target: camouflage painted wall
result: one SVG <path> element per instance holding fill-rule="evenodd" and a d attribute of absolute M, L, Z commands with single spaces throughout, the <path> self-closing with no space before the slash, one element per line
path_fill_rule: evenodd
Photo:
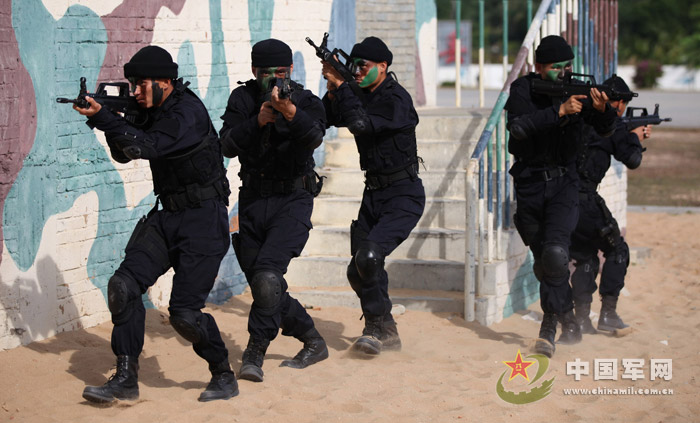
<path fill-rule="evenodd" d="M 369 35 L 357 30 L 363 23 L 356 15 L 356 0 L 0 0 L 0 250 L 0 349 L 6 349 L 51 336 L 58 332 L 96 325 L 109 319 L 105 298 L 107 281 L 121 260 L 125 244 L 137 219 L 155 204 L 147 161 L 120 165 L 110 159 L 103 136 L 85 126 L 84 119 L 66 105 L 56 104 L 55 97 L 75 97 L 80 76 L 86 77 L 91 91 L 98 81 L 122 80 L 122 64 L 144 45 L 157 44 L 167 49 L 180 65 L 180 73 L 204 101 L 218 130 L 230 90 L 250 77 L 250 45 L 271 36 L 286 41 L 294 52 L 294 78 L 322 96 L 324 88 L 319 62 L 304 37 L 320 40 L 324 32 L 330 32 L 335 44 L 349 51 L 355 41 Z M 242 291 L 246 283 L 231 249 L 221 265 L 217 283 L 208 300 L 219 303 Z M 416 45 L 435 41 L 428 36 L 418 36 L 421 27 L 435 21 L 434 4 L 416 8 L 410 1 L 405 4 L 412 12 L 402 18 L 422 23 L 398 30 L 407 32 L 402 38 L 414 40 L 410 52 L 429 51 Z M 171 274 L 166 274 L 143 298 L 150 307 L 168 304 Z M 226 162 L 232 187 L 238 187 L 238 162 Z M 231 231 L 237 230 L 236 190 L 233 191 L 230 214 Z M 408 69 L 402 80 L 419 81 L 413 70 Z M 320 148 L 316 158 L 322 163 L 324 153 Z M 406 61 L 422 62 L 414 56 Z"/>

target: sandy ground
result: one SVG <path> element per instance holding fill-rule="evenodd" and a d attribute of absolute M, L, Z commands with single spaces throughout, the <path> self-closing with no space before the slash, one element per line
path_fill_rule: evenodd
<path fill-rule="evenodd" d="M 627 288 L 617 309 L 635 331 L 623 338 L 588 334 L 578 346 L 559 345 L 543 380 L 554 377 L 551 394 L 537 402 L 517 406 L 501 400 L 496 393 L 497 380 L 520 350 L 524 358 L 529 355 L 539 324 L 529 318 L 542 316 L 537 304 L 490 327 L 465 322 L 460 316 L 409 311 L 397 318 L 404 347 L 401 352 L 387 352 L 374 359 L 358 359 L 347 349 L 363 327 L 358 310 L 339 308 L 314 309 L 309 311 L 329 343 L 331 358 L 304 370 L 277 367 L 281 361 L 294 355 L 301 346 L 296 340 L 279 336 L 270 346 L 265 363 L 265 382 L 240 381 L 240 395 L 228 401 L 200 403 L 196 399 L 210 377 L 205 365 L 174 332 L 162 310 L 149 310 L 145 349 L 141 357 L 140 400 L 96 407 L 80 398 L 85 384 L 102 384 L 111 373 L 114 360 L 109 345 L 111 322 L 0 353 L 0 421 L 43 422 L 181 422 L 228 421 L 339 422 L 528 421 L 601 421 L 680 422 L 697 421 L 700 410 L 699 392 L 700 364 L 700 315 L 697 310 L 700 298 L 700 214 L 629 213 L 628 238 L 631 247 L 651 247 L 651 257 L 629 269 Z M 246 317 L 251 298 L 245 294 L 211 310 L 225 336 L 234 369 L 238 369 L 247 338 Z M 673 395 L 566 395 L 564 389 L 672 389 Z M 618 364 L 617 380 L 594 380 L 594 359 L 612 359 Z M 649 359 L 672 359 L 672 380 L 651 379 Z M 644 359 L 643 377 L 635 381 L 623 379 L 623 359 Z M 590 364 L 589 373 L 577 381 L 566 372 L 566 363 L 577 358 Z M 514 392 L 528 389 L 526 380 L 520 375 L 504 386 Z M 534 378 L 536 363 L 529 372 L 530 381 Z M 593 309 L 598 312 L 600 302 L 596 299 Z"/>

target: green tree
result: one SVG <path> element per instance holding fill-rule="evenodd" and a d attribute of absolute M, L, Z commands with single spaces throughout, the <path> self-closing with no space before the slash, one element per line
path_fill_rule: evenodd
<path fill-rule="evenodd" d="M 700 67 L 700 0 L 618 0 L 619 10 L 619 20 L 618 24 L 619 36 L 618 44 L 619 62 L 623 64 L 634 64 L 644 60 L 651 60 L 666 64 L 687 64 L 694 67 Z M 485 24 L 484 33 L 486 62 L 500 62 L 502 54 L 503 16 L 503 1 L 495 0 L 485 0 Z M 526 34 L 529 24 L 527 20 L 527 0 L 508 0 L 509 30 L 509 56 L 512 60 Z M 462 0 L 461 19 L 472 21 L 473 62 L 477 61 L 478 53 L 479 31 L 478 0 Z M 439 20 L 451 20 L 455 18 L 455 0 L 436 0 L 437 16 Z M 536 0 L 532 2 L 534 14 L 541 2 Z"/>
<path fill-rule="evenodd" d="M 650 59 L 666 64 L 681 64 L 685 63 L 698 65 L 700 50 L 700 6 L 696 0 L 619 0 L 619 62 L 624 63 L 635 63 L 643 60 Z"/>
<path fill-rule="evenodd" d="M 700 2 L 692 6 L 689 14 L 694 25 L 692 28 L 692 33 L 683 37 L 681 41 L 682 52 L 682 62 L 691 67 L 700 68 Z"/>
<path fill-rule="evenodd" d="M 503 35 L 503 2 L 498 0 L 486 0 L 484 10 L 484 45 L 486 62 L 501 62 L 503 53 L 502 41 Z M 511 58 L 515 55 L 527 31 L 527 2 L 523 0 L 510 0 L 508 5 L 509 29 L 508 51 Z M 472 61 L 476 63 L 478 59 L 479 37 L 479 0 L 461 0 L 461 21 L 467 20 L 472 22 Z M 439 20 L 455 20 L 455 6 L 456 0 L 436 0 L 437 16 Z"/>

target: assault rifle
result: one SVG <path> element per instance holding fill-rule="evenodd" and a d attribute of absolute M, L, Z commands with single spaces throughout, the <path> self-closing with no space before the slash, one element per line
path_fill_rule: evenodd
<path fill-rule="evenodd" d="M 278 87 L 278 97 L 281 99 L 291 98 L 294 88 L 291 83 L 291 76 L 289 71 L 287 70 L 283 78 L 271 78 L 268 83 L 268 87 L 261 97 L 261 104 L 267 101 L 271 101 L 271 94 L 274 87 Z M 273 126 L 272 122 L 265 125 L 261 138 L 262 150 L 261 154 L 265 154 L 270 149 L 270 142 L 269 140 L 272 126 Z M 273 108 L 273 112 L 276 116 L 279 112 Z"/>
<path fill-rule="evenodd" d="M 111 83 L 100 83 L 95 93 L 88 93 L 86 86 L 86 77 L 80 77 L 80 90 L 78 96 L 74 99 L 65 98 L 59 97 L 56 99 L 57 103 L 71 103 L 76 105 L 81 108 L 89 108 L 90 106 L 85 97 L 87 96 L 91 97 L 100 104 L 115 113 L 122 113 L 127 121 L 133 124 L 138 125 L 142 124 L 148 119 L 144 108 L 140 108 L 135 98 L 129 94 L 129 83 L 125 82 Z M 118 95 L 110 95 L 109 92 L 114 90 L 115 87 L 118 91 Z"/>
<path fill-rule="evenodd" d="M 625 116 L 621 118 L 622 122 L 625 124 L 627 131 L 630 131 L 641 126 L 652 125 L 658 125 L 664 122 L 668 122 L 672 120 L 671 118 L 659 118 L 659 104 L 655 104 L 654 113 L 650 115 L 645 107 L 627 107 Z M 640 111 L 641 114 L 635 115 L 635 111 Z"/>
<path fill-rule="evenodd" d="M 364 93 L 355 80 L 354 76 L 352 60 L 350 56 L 342 50 L 337 48 L 333 49 L 332 51 L 328 49 L 327 45 L 329 34 L 326 32 L 320 45 L 318 46 L 308 37 L 304 38 L 316 51 L 316 55 L 323 61 L 331 65 L 349 85 L 354 94 L 364 101 Z M 346 59 L 344 64 L 339 61 L 338 57 Z"/>
<path fill-rule="evenodd" d="M 290 98 L 294 90 L 294 88 L 291 83 L 291 76 L 289 71 L 286 71 L 284 78 L 270 78 L 268 85 L 267 90 L 263 93 L 262 102 L 271 101 L 271 93 L 274 87 L 278 87 L 278 98 L 283 99 Z"/>
<path fill-rule="evenodd" d="M 600 92 L 605 92 L 611 101 L 621 100 L 628 102 L 634 97 L 638 97 L 638 93 L 632 92 L 621 92 L 608 85 L 602 84 L 600 85 L 596 84 L 595 77 L 591 75 L 568 72 L 566 72 L 561 80 L 555 81 L 551 81 L 540 79 L 533 79 L 531 82 L 532 93 L 546 95 L 552 97 L 569 97 L 573 95 L 585 95 L 589 97 L 585 103 L 590 103 L 590 92 L 592 88 L 597 88 Z M 587 82 L 571 79 L 576 76 L 589 78 Z"/>

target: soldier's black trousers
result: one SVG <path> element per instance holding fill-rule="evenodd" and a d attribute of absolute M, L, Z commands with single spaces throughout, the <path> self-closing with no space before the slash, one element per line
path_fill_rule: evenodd
<path fill-rule="evenodd" d="M 387 257 L 406 239 L 421 217 L 425 206 L 425 191 L 420 177 L 413 179 L 408 178 L 396 182 L 385 188 L 372 190 L 365 187 L 356 225 L 359 232 L 366 235 L 365 239 L 379 246 L 382 257 Z M 389 282 L 387 272 L 383 268 L 369 280 L 363 280 L 361 288 L 355 290 L 360 300 L 363 313 L 367 315 L 387 315 L 391 310 L 392 304 L 389 297 L 388 290 Z M 350 251 L 354 255 L 356 251 Z"/>
<path fill-rule="evenodd" d="M 564 314 L 573 308 L 572 293 L 569 283 L 569 274 L 568 267 L 555 275 L 543 269 L 542 253 L 547 248 L 557 247 L 563 249 L 568 258 L 571 234 L 575 229 L 578 218 L 578 179 L 570 175 L 574 172 L 570 170 L 567 174 L 548 180 L 533 181 L 530 174 L 523 175 L 530 178 L 526 183 L 519 182 L 515 177 L 515 189 L 517 205 L 516 218 L 516 225 L 523 241 L 530 247 L 534 257 L 534 269 L 540 283 L 540 299 L 543 312 L 548 313 Z"/>
<path fill-rule="evenodd" d="M 127 246 L 124 259 L 116 273 L 125 274 L 136 282 L 142 295 L 171 267 L 175 271 L 168 310 L 201 310 L 214 283 L 221 262 L 229 247 L 228 213 L 225 204 L 217 198 L 201 202 L 201 207 L 188 208 L 175 212 L 160 210 L 149 217 L 143 229 L 145 235 Z M 114 326 L 111 339 L 112 349 L 115 355 L 127 355 L 138 357 L 143 349 L 146 312 L 142 301 L 138 299 L 133 303 L 133 311 L 127 321 Z M 213 317 L 209 315 L 206 326 L 209 342 L 205 345 L 193 345 L 195 352 L 209 363 L 215 364 L 227 359 L 228 353 Z"/>
<path fill-rule="evenodd" d="M 604 202 L 597 192 L 580 193 L 579 207 L 580 215 L 576 229 L 572 235 L 571 258 L 575 260 L 576 268 L 571 278 L 574 302 L 579 303 L 591 303 L 593 293 L 597 290 L 596 279 L 599 268 L 599 259 L 598 254 L 601 250 L 605 258 L 601 274 L 600 285 L 600 294 L 604 296 L 613 296 L 617 297 L 624 286 L 624 280 L 629 263 L 629 248 L 620 233 L 617 221 L 613 218 Z"/>
<path fill-rule="evenodd" d="M 253 281 L 254 275 L 261 271 L 269 271 L 274 273 L 280 278 L 282 285 L 282 296 L 277 308 L 273 311 L 260 309 L 254 302 L 249 314 L 248 330 L 252 338 L 273 340 L 281 327 L 283 335 L 299 337 L 315 326 L 313 321 L 302 305 L 287 292 L 287 284 L 283 277 L 292 258 L 299 256 L 309 237 L 309 232 L 312 227 L 310 219 L 313 209 L 313 197 L 307 190 L 299 189 L 289 194 L 278 194 L 262 197 L 250 190 L 242 189 L 239 196 L 240 253 L 238 259 L 249 283 Z"/>

